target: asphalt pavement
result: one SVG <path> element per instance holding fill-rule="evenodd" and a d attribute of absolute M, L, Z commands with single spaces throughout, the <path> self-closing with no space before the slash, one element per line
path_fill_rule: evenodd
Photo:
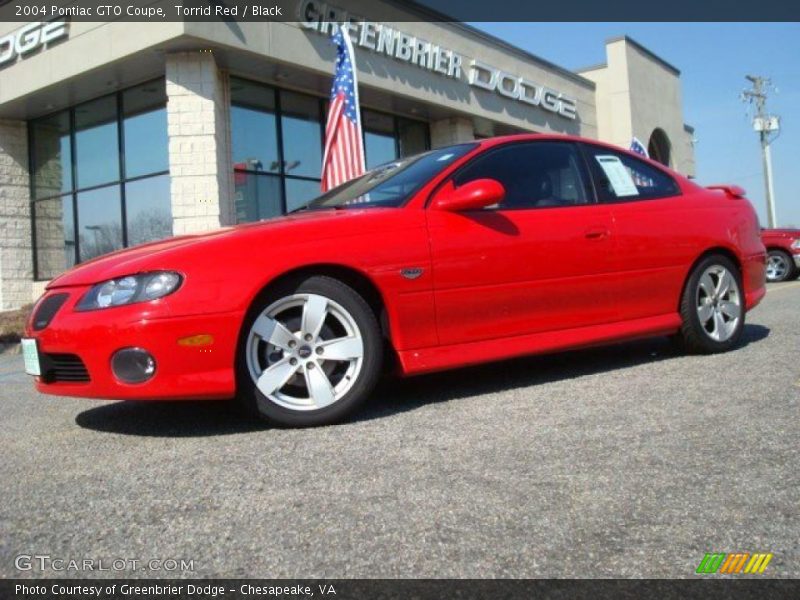
<path fill-rule="evenodd" d="M 237 416 L 226 403 L 116 403 L 52 397 L 36 394 L 18 355 L 0 355 L 0 577 L 106 576 L 285 577 L 692 577 L 705 552 L 771 552 L 774 556 L 763 576 L 800 578 L 800 281 L 771 286 L 763 304 L 749 314 L 743 346 L 721 356 L 682 356 L 663 338 L 382 383 L 368 408 L 352 423 L 310 430 L 276 430 Z M 112 570 L 99 572 L 73 570 L 56 560 L 93 561 Z M 34 558 L 31 571 L 24 556 L 47 556 L 43 572 Z"/>

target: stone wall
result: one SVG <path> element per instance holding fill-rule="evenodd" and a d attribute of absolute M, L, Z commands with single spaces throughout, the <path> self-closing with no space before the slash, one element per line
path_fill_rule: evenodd
<path fill-rule="evenodd" d="M 183 52 L 168 55 L 166 61 L 167 104 L 173 229 L 175 235 L 213 230 L 234 223 L 233 182 L 230 145 L 229 90 L 227 75 L 219 70 L 212 52 Z"/>
<path fill-rule="evenodd" d="M 24 121 L 0 120 L 0 311 L 14 309 L 31 302 L 33 270 L 31 238 L 30 201 L 28 167 L 27 127 Z"/>

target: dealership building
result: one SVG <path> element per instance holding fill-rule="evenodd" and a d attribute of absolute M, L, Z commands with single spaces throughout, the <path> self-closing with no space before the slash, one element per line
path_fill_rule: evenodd
<path fill-rule="evenodd" d="M 687 175 L 694 175 L 693 131 L 684 121 L 679 70 L 627 36 L 606 41 L 604 63 L 574 72 L 461 23 L 425 21 L 421 7 L 387 4 L 379 19 L 349 13 L 311 0 L 302 2 L 295 22 L 84 22 L 64 19 L 33 23 L 0 23 L 0 310 L 14 309 L 34 301 L 47 281 L 74 265 L 110 251 L 173 235 L 199 232 L 280 215 L 318 194 L 326 106 L 336 49 L 330 42 L 331 21 L 346 22 L 355 50 L 368 167 L 434 147 L 496 135 L 531 132 L 576 134 L 629 147 L 634 136 L 647 146 L 652 157 Z M 256 251 L 269 251 L 269 240 Z"/>

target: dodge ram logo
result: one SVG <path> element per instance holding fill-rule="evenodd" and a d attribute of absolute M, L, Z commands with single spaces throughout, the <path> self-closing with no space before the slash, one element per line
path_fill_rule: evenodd
<path fill-rule="evenodd" d="M 68 34 L 68 23 L 63 19 L 46 22 L 36 22 L 30 23 L 16 31 L 0 37 L 0 68 L 12 64 L 19 58 L 29 54 Z"/>

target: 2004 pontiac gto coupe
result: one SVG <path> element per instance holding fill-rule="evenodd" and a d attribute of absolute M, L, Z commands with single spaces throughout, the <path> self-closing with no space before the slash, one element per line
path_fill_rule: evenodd
<path fill-rule="evenodd" d="M 705 189 L 656 163 L 611 146 L 579 138 L 531 134 L 454 145 L 384 165 L 317 198 L 292 215 L 203 234 L 177 237 L 117 252 L 80 265 L 52 281 L 31 315 L 23 345 L 27 371 L 36 376 L 37 390 L 50 394 L 110 399 L 235 399 L 253 413 L 280 425 L 305 426 L 333 423 L 349 414 L 368 397 L 389 356 L 400 374 L 408 375 L 512 357 L 646 336 L 676 335 L 690 352 L 723 352 L 738 344 L 747 312 L 765 295 L 765 254 L 754 209 L 735 185 Z"/>

